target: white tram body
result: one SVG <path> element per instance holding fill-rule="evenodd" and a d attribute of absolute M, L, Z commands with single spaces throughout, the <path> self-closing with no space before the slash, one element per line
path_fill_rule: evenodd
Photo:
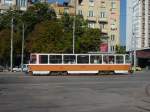
<path fill-rule="evenodd" d="M 109 73 L 109 72 L 118 73 L 128 73 L 131 67 L 129 55 L 125 54 L 55 54 L 37 53 L 32 53 L 30 56 L 30 62 L 28 66 L 29 68 L 29 72 L 33 74 L 66 74 L 87 73 L 100 73 L 104 72 Z"/>

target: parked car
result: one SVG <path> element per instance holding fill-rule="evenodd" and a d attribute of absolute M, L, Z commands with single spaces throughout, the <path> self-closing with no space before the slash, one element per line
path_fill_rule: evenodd
<path fill-rule="evenodd" d="M 15 72 L 21 72 L 21 68 L 17 66 L 13 68 L 12 71 Z"/>
<path fill-rule="evenodd" d="M 133 65 L 132 69 L 133 71 L 136 70 L 137 71 L 141 71 L 142 69 L 142 68 L 138 66 L 134 67 Z"/>

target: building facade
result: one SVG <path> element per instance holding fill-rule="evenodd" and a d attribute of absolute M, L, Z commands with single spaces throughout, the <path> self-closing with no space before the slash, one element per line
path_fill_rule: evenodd
<path fill-rule="evenodd" d="M 133 51 L 134 49 L 139 50 L 150 49 L 150 1 L 148 0 L 127 0 L 127 14 L 126 18 L 127 22 L 126 31 L 126 45 L 127 51 Z"/>
<path fill-rule="evenodd" d="M 23 11 L 27 10 L 28 2 L 28 0 L 0 0 L 0 12 L 3 12 L 10 9 L 11 8 L 12 8 L 15 9 L 13 8 L 18 9 Z"/>
<path fill-rule="evenodd" d="M 101 32 L 106 39 L 103 39 L 107 41 L 109 47 L 109 51 L 107 52 L 115 52 L 115 46 L 120 44 L 120 0 L 70 0 L 70 5 L 76 7 L 76 14 L 81 15 L 85 18 L 84 19 L 88 21 L 88 26 L 91 28 L 98 28 L 102 31 Z"/>
<path fill-rule="evenodd" d="M 52 7 L 55 11 L 57 18 L 61 18 L 63 14 L 67 13 L 67 14 L 71 15 L 75 15 L 75 8 L 73 6 L 69 5 L 67 4 L 69 3 L 60 4 L 56 2 L 55 3 L 51 3 L 50 6 L 51 9 Z"/>
<path fill-rule="evenodd" d="M 150 1 L 148 0 L 127 0 L 127 5 L 126 18 L 127 22 L 126 29 L 126 51 L 131 52 L 136 51 L 137 61 L 137 65 L 138 63 L 138 61 L 142 59 L 144 60 L 147 60 L 147 62 L 145 61 L 145 63 L 148 63 L 150 62 Z"/>

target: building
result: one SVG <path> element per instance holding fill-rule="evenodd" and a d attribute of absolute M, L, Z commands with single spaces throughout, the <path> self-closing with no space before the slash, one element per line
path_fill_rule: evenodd
<path fill-rule="evenodd" d="M 34 3 L 38 2 L 43 3 L 48 3 L 48 0 L 33 0 Z"/>
<path fill-rule="evenodd" d="M 28 0 L 0 0 L 0 12 L 3 12 L 10 9 L 11 8 L 12 8 L 15 9 L 13 8 L 24 11 L 27 10 L 28 2 Z"/>
<path fill-rule="evenodd" d="M 76 0 L 70 0 L 69 4 L 75 7 L 76 7 L 76 14 L 81 15 L 83 15 L 84 19 L 88 21 L 88 26 L 92 28 L 99 28 L 104 37 L 107 37 L 103 40 L 107 41 L 109 47 L 109 51 L 107 52 L 115 52 L 115 46 L 120 44 L 120 0 Z M 76 1 L 76 5 L 75 2 L 75 1 Z"/>
<path fill-rule="evenodd" d="M 75 8 L 67 3 L 64 2 L 63 4 L 60 4 L 56 2 L 55 3 L 51 3 L 50 6 L 50 7 L 54 9 L 56 14 L 57 18 L 61 18 L 62 15 L 66 13 L 70 15 L 75 15 Z"/>
<path fill-rule="evenodd" d="M 126 46 L 127 51 L 132 51 L 136 48 L 137 49 L 141 49 L 142 46 L 141 45 L 142 29 L 142 26 L 141 21 L 142 23 L 141 19 L 142 19 L 141 15 L 142 17 L 141 13 L 142 15 L 141 10 L 142 12 L 141 7 L 141 2 L 140 4 L 139 0 L 127 0 L 127 17 L 126 15 L 127 19 L 127 25 L 126 29 L 127 27 L 126 32 L 127 30 L 126 36 L 127 36 L 126 40 L 126 44 L 127 48 Z"/>
<path fill-rule="evenodd" d="M 137 59 L 137 64 L 140 64 L 141 60 L 147 60 L 146 64 L 150 62 L 150 1 L 148 0 L 127 0 L 127 14 L 126 18 L 127 22 L 126 31 L 126 49 L 127 51 L 133 53 L 131 52 L 136 51 Z M 145 64 L 145 61 L 144 62 Z"/>

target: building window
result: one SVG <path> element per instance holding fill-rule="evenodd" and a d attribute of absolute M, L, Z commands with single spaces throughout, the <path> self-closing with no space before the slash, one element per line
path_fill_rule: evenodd
<path fill-rule="evenodd" d="M 89 0 L 89 6 L 94 6 L 94 0 Z"/>
<path fill-rule="evenodd" d="M 27 0 L 16 0 L 16 5 L 20 8 L 28 7 L 27 6 Z"/>
<path fill-rule="evenodd" d="M 78 0 L 78 5 L 82 5 L 82 1 L 84 0 Z"/>
<path fill-rule="evenodd" d="M 93 17 L 94 16 L 94 12 L 91 10 L 90 10 L 88 15 L 89 17 Z"/>
<path fill-rule="evenodd" d="M 111 29 L 112 31 L 117 30 L 116 25 L 115 24 L 111 24 Z"/>
<path fill-rule="evenodd" d="M 111 41 L 115 41 L 115 35 L 113 33 L 111 36 Z"/>
<path fill-rule="evenodd" d="M 106 18 L 106 12 L 100 12 L 100 18 Z"/>
<path fill-rule="evenodd" d="M 21 3 L 18 4 L 22 7 L 25 7 L 27 5 L 27 1 L 25 0 L 17 0 Z"/>
<path fill-rule="evenodd" d="M 66 14 L 70 13 L 69 12 L 68 8 L 64 8 L 64 13 Z"/>
<path fill-rule="evenodd" d="M 111 30 L 117 30 L 116 23 L 115 25 L 116 21 L 117 20 L 113 19 L 111 21 Z"/>
<path fill-rule="evenodd" d="M 115 51 L 115 46 L 112 46 L 110 47 L 111 51 Z"/>
<path fill-rule="evenodd" d="M 106 6 L 105 1 L 101 1 L 101 8 L 105 8 Z"/>
<path fill-rule="evenodd" d="M 93 22 L 89 22 L 88 25 L 89 28 L 95 28 L 95 23 Z"/>
<path fill-rule="evenodd" d="M 105 29 L 105 24 L 100 24 L 100 29 Z"/>
<path fill-rule="evenodd" d="M 82 10 L 78 10 L 78 15 L 82 15 Z"/>
<path fill-rule="evenodd" d="M 111 4 L 111 8 L 114 9 L 116 8 L 116 4 L 115 1 L 112 1 Z"/>
<path fill-rule="evenodd" d="M 13 1 L 11 0 L 4 0 L 4 4 L 10 6 L 12 5 Z"/>

